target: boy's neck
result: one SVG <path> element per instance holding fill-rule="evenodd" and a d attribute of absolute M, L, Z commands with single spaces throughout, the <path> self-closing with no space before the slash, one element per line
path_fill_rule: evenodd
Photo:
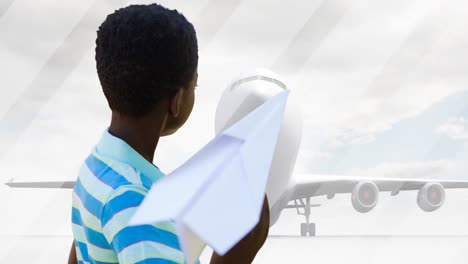
<path fill-rule="evenodd" d="M 165 116 L 161 115 L 152 115 L 137 119 L 123 116 L 116 113 L 112 113 L 112 119 L 108 130 L 110 134 L 114 135 L 124 141 L 129 145 L 148 161 L 152 163 L 154 158 L 154 154 L 158 143 L 161 132 L 161 129 L 165 120 Z"/>

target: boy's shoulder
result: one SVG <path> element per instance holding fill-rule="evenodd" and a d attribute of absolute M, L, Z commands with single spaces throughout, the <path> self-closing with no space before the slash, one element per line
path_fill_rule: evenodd
<path fill-rule="evenodd" d="M 73 194 L 73 207 L 82 213 L 81 218 L 89 222 L 91 218 L 101 221 L 101 226 L 106 223 L 117 213 L 127 208 L 131 208 L 139 206 L 149 191 L 153 182 L 147 177 L 135 168 L 128 164 L 102 155 L 96 152 L 92 152 L 82 164 L 75 188 Z M 93 224 L 97 229 L 100 225 L 97 222 Z"/>
<path fill-rule="evenodd" d="M 93 172 L 93 176 L 97 179 L 107 187 L 114 190 L 120 188 L 129 188 L 132 186 L 149 190 L 154 181 L 151 178 L 145 175 L 136 168 L 125 162 L 119 161 L 112 158 L 104 156 L 95 151 L 93 151 L 88 157 L 83 165 L 85 167 Z M 79 176 L 83 176 L 81 172 Z"/>
<path fill-rule="evenodd" d="M 144 158 L 128 144 L 124 141 L 110 134 L 108 130 L 105 130 L 99 142 L 84 161 L 81 167 L 75 188 L 75 193 L 82 202 L 89 201 L 89 207 L 95 210 L 95 216 L 100 217 L 99 209 L 106 205 L 110 199 L 118 197 L 125 197 L 130 194 L 144 196 L 155 182 L 166 175 L 156 166 Z"/>

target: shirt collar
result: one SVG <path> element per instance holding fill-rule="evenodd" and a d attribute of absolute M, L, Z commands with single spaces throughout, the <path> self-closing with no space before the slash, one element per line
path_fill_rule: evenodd
<path fill-rule="evenodd" d="M 124 141 L 120 138 L 116 137 L 109 133 L 108 129 L 106 129 L 103 134 L 99 142 L 96 147 L 97 152 L 104 156 L 111 158 L 124 163 L 128 164 L 147 177 L 153 182 L 158 180 L 165 175 L 157 166 L 152 163 L 148 161 L 129 145 Z"/>

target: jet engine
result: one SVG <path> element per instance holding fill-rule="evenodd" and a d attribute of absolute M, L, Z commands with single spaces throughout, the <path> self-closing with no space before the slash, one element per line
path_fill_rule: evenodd
<path fill-rule="evenodd" d="M 379 190 L 375 183 L 368 181 L 362 181 L 357 184 L 354 188 L 351 196 L 352 204 L 355 210 L 361 213 L 366 213 L 373 209 L 376 205 L 378 201 Z"/>
<path fill-rule="evenodd" d="M 423 211 L 427 212 L 431 212 L 436 210 L 442 206 L 445 201 L 445 190 L 443 186 L 439 183 L 427 183 L 418 191 L 417 201 L 418 205 Z"/>

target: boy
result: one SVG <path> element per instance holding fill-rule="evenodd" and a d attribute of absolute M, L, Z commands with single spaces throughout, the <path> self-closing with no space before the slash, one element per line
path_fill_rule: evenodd
<path fill-rule="evenodd" d="M 179 245 L 173 222 L 168 222 L 130 227 L 127 223 L 148 192 L 152 184 L 165 176 L 152 162 L 159 137 L 174 134 L 185 122 L 191 113 L 194 102 L 194 91 L 197 81 L 198 49 L 196 35 L 193 25 L 175 10 L 170 10 L 156 4 L 149 5 L 133 5 L 118 10 L 107 17 L 97 32 L 96 49 L 96 59 L 98 76 L 105 96 L 112 111 L 111 123 L 99 142 L 82 166 L 73 194 L 72 225 L 74 239 L 68 263 L 184 263 L 184 257 Z M 265 198 L 261 219 L 256 227 L 231 250 L 224 256 L 213 255 L 210 263 L 251 263 L 266 239 L 268 233 L 269 219 L 268 203 Z"/>

